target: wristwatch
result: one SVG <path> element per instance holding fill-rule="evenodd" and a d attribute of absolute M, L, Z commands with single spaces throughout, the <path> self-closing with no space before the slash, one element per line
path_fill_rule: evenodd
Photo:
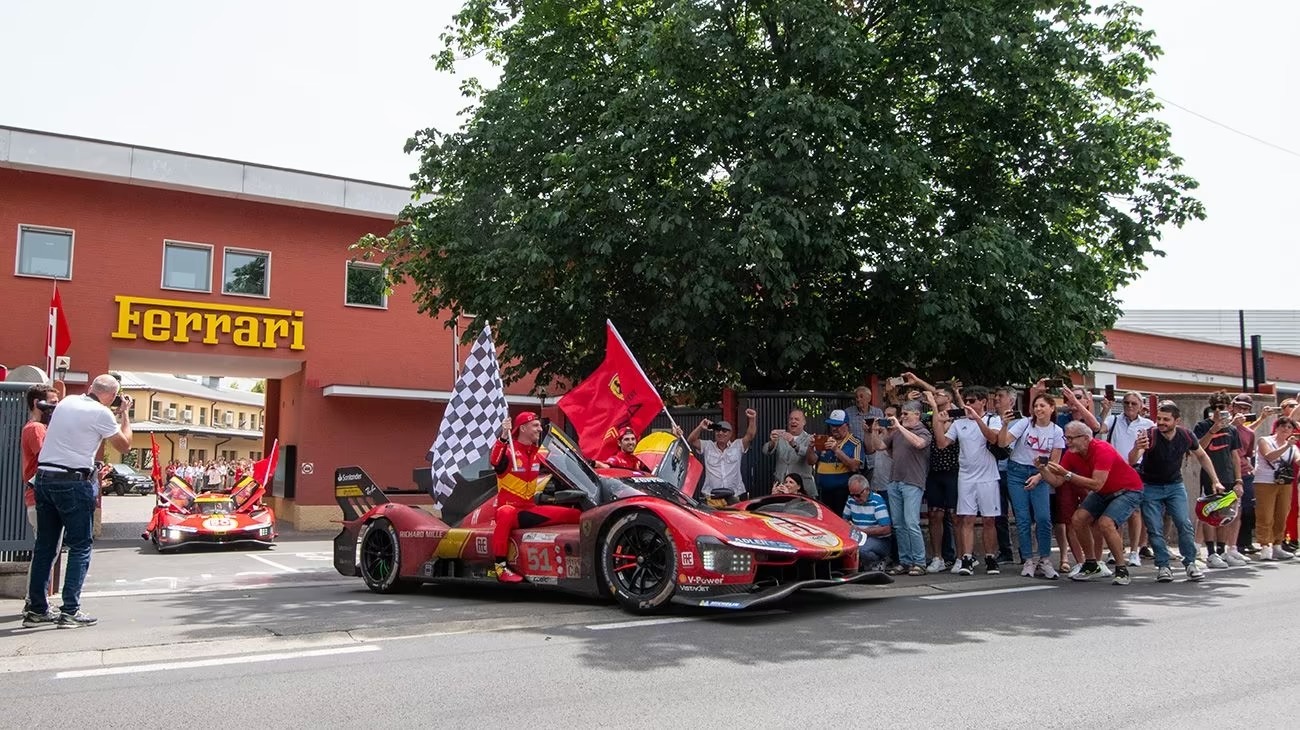
<path fill-rule="evenodd" d="M 1070 481 L 1074 478 L 1075 474 L 1071 471 L 1067 471 L 1064 477 L 1065 482 L 1066 481 Z"/>

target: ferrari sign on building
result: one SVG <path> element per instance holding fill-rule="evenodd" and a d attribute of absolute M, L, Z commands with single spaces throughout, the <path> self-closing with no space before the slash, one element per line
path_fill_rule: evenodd
<path fill-rule="evenodd" d="M 304 350 L 303 311 L 269 308 L 156 299 L 118 295 L 114 298 L 118 306 L 117 327 L 111 336 L 116 339 L 133 340 L 139 338 L 152 342 L 201 343 L 211 345 L 227 342 L 240 347 L 271 349 L 286 347 L 291 350 Z"/>

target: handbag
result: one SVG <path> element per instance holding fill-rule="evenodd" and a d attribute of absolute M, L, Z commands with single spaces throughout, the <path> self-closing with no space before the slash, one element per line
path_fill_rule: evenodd
<path fill-rule="evenodd" d="M 1283 454 L 1284 460 L 1280 458 L 1278 463 L 1272 465 L 1274 468 L 1274 475 L 1273 484 L 1288 485 L 1293 482 L 1295 477 L 1294 468 L 1294 444 Z"/>
<path fill-rule="evenodd" d="M 1009 459 L 1012 450 L 1010 446 L 1004 447 L 998 444 L 990 442 L 986 442 L 987 450 L 993 455 L 996 460 L 1001 461 Z M 991 427 L 991 416 L 985 415 L 986 421 Z"/>

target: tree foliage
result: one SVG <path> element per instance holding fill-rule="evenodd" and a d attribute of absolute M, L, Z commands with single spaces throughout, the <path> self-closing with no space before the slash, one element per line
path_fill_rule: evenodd
<path fill-rule="evenodd" d="M 421 155 L 413 202 L 391 235 L 358 243 L 397 281 L 414 281 L 417 305 L 429 313 L 469 313 L 494 324 L 510 364 L 508 375 L 583 376 L 601 359 L 605 318 L 612 319 L 652 377 L 672 389 L 715 392 L 717 387 L 844 387 L 868 372 L 945 371 L 971 380 L 1019 381 L 1089 361 L 1092 345 L 1117 317 L 1116 290 L 1139 275 L 1163 228 L 1203 216 L 1147 85 L 1159 48 L 1131 5 L 1047 0 L 468 0 L 446 32 L 438 66 L 451 73 L 458 57 L 482 54 L 500 67 L 500 82 L 490 89 L 469 78 L 462 87 L 471 104 L 460 130 L 421 130 L 407 145 Z"/>

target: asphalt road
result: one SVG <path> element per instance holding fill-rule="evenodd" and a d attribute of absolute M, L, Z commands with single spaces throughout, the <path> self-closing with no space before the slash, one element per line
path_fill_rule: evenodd
<path fill-rule="evenodd" d="M 1292 625 L 1300 566 L 1269 564 L 1209 573 L 1205 583 L 1154 584 L 1150 567 L 1136 571 L 1132 586 L 1035 581 L 1014 576 L 905 578 L 889 589 L 860 587 L 804 594 L 764 612 L 732 615 L 680 610 L 649 619 L 630 616 L 603 602 L 506 589 L 426 588 L 412 595 L 378 596 L 328 574 L 272 573 L 256 585 L 235 585 L 232 571 L 203 585 L 183 584 L 146 593 L 101 591 L 85 603 L 102 618 L 100 626 L 73 631 L 18 629 L 16 602 L 0 602 L 0 683 L 5 727 L 59 722 L 116 727 L 178 721 L 283 727 L 367 725 L 644 727 L 744 725 L 748 727 L 907 725 L 1026 727 L 1295 727 L 1299 681 L 1287 675 L 1300 644 Z M 313 562 L 282 548 L 263 555 L 293 568 Z M 157 562 L 177 557 L 128 553 L 99 564 Z M 208 555 L 245 568 L 252 552 Z"/>

